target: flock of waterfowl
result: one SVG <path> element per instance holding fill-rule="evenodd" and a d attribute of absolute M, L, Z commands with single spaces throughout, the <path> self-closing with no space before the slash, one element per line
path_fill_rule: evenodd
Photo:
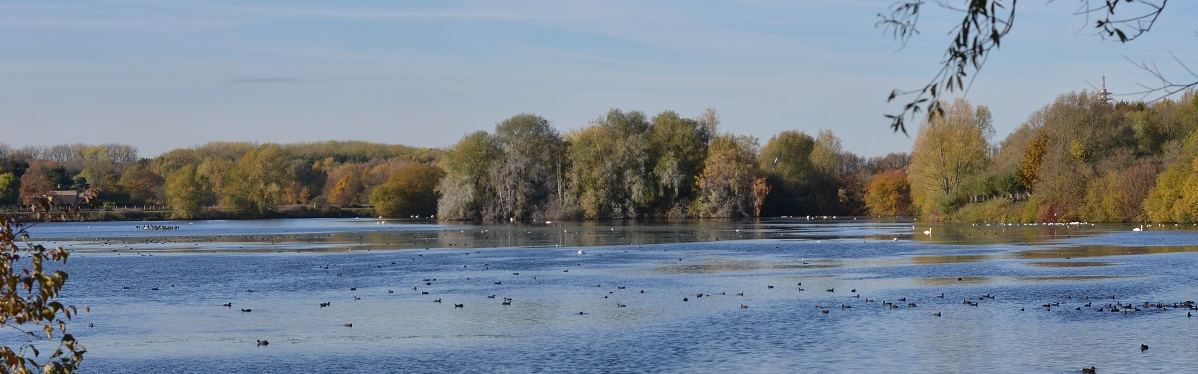
<path fill-rule="evenodd" d="M 839 284 L 840 291 L 835 287 L 826 287 L 817 281 L 818 296 L 801 296 L 814 303 L 813 316 L 852 312 L 864 308 L 878 308 L 892 310 L 924 310 L 930 318 L 943 318 L 964 313 L 959 307 L 984 308 L 994 306 L 1011 307 L 1011 302 L 994 302 L 1003 296 L 989 293 L 969 294 L 962 292 L 931 292 L 925 295 L 886 298 L 868 297 L 868 290 L 849 287 Z M 1192 311 L 1198 311 L 1195 301 L 1132 301 L 1121 299 L 1113 295 L 1081 295 L 1065 294 L 1055 299 L 1018 306 L 1019 312 L 1056 312 L 1117 314 L 1185 312 L 1184 318 L 1193 318 Z M 750 300 L 771 304 L 776 300 L 798 295 L 807 291 L 802 282 L 797 282 L 792 285 L 773 284 L 757 289 L 711 292 L 705 291 L 679 292 L 671 295 L 650 295 L 655 298 L 673 299 L 680 303 L 693 303 L 702 300 L 729 299 L 724 304 L 730 309 L 740 309 L 750 313 L 757 308 Z M 445 307 L 451 310 L 464 309 L 472 297 L 453 293 L 438 295 L 437 278 L 420 278 L 420 282 L 411 287 L 413 297 L 424 298 L 429 302 L 440 304 L 445 300 Z M 595 283 L 595 295 L 609 301 L 612 308 L 636 308 L 639 300 L 629 294 L 647 294 L 645 289 L 629 290 L 630 285 L 607 286 Z M 511 297 L 489 294 L 484 299 L 494 299 L 500 306 L 512 306 L 514 301 Z M 788 293 L 755 300 L 753 293 Z M 312 305 L 317 308 L 330 308 L 333 301 L 316 301 Z M 351 287 L 349 296 L 356 302 L 363 299 L 355 293 L 358 287 Z M 1080 369 L 1082 373 L 1096 373 L 1098 369 L 1092 366 Z M 569 311 L 584 316 L 594 312 L 594 310 Z M 264 339 L 255 339 L 256 345 L 266 346 L 270 343 Z M 259 240 L 278 241 L 278 237 L 263 237 Z M 922 234 L 932 236 L 932 228 L 927 228 Z M 490 264 L 481 264 L 482 270 L 491 270 Z M 241 313 L 253 312 L 251 308 L 240 308 Z M 577 255 L 584 256 L 588 253 L 577 249 Z M 353 322 L 346 322 L 343 327 L 352 328 Z M 220 305 L 227 308 L 233 308 L 230 302 Z M 494 285 L 503 285 L 503 280 L 495 280 Z M 386 294 L 395 294 L 394 289 L 387 289 Z M 1141 343 L 1140 350 L 1147 350 L 1148 346 Z M 571 269 L 561 269 L 561 273 L 569 273 Z M 494 235 L 483 230 L 481 235 Z M 148 243 L 162 239 L 146 239 Z M 512 272 L 512 276 L 520 276 L 520 272 Z M 322 270 L 330 270 L 330 266 L 324 266 Z M 342 276 L 342 272 L 336 272 L 335 276 Z M 409 293 L 400 293 L 406 298 Z M 846 294 L 842 289 L 850 289 Z M 774 305 L 765 305 L 767 309 Z"/>

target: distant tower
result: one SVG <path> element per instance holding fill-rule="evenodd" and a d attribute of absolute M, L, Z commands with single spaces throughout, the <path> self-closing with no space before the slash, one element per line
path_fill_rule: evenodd
<path fill-rule="evenodd" d="M 1113 100 L 1112 97 L 1112 93 L 1106 89 L 1105 78 L 1105 74 L 1102 78 L 1102 88 L 1099 92 L 1101 99 L 1105 102 L 1109 103 Z"/>

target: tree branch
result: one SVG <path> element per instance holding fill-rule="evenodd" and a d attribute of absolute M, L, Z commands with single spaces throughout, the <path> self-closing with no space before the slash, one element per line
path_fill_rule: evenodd
<path fill-rule="evenodd" d="M 971 0 L 967 8 L 959 9 L 943 3 L 944 8 L 965 13 L 961 24 L 953 28 L 955 35 L 952 42 L 945 52 L 940 71 L 922 88 L 908 91 L 893 90 L 887 99 L 888 103 L 900 97 L 911 97 L 900 113 L 884 115 L 891 121 L 892 131 L 906 133 L 905 122 L 908 117 L 915 119 L 920 112 L 944 114 L 939 98 L 942 94 L 957 91 L 967 91 L 965 79 L 981 70 L 992 50 L 1000 46 L 1001 39 L 1009 33 L 1013 24 L 1017 0 Z M 889 15 L 879 14 L 880 19 L 876 24 L 904 43 L 917 33 L 916 25 L 922 1 L 908 1 L 893 4 Z"/>
<path fill-rule="evenodd" d="M 1153 96 L 1149 101 L 1157 101 L 1198 86 L 1198 74 L 1187 66 L 1174 54 L 1170 51 L 1170 55 L 1178 65 L 1182 67 L 1190 76 L 1194 77 L 1194 81 L 1179 83 L 1166 77 L 1154 63 L 1149 63 L 1144 61 L 1136 62 L 1125 56 L 1123 57 L 1135 66 L 1153 75 L 1159 82 L 1159 86 L 1151 87 L 1140 83 L 1136 83 L 1144 90 L 1128 93 L 1128 95 L 1141 95 L 1141 100 Z"/>

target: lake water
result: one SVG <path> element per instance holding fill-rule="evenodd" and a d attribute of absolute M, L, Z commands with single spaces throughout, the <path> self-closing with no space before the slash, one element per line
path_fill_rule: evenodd
<path fill-rule="evenodd" d="M 1198 322 L 1180 302 L 1198 299 L 1198 232 L 1165 226 L 1132 233 L 1130 225 L 986 226 L 859 220 L 802 220 L 548 223 L 482 226 L 368 219 L 172 222 L 43 223 L 30 229 L 35 239 L 72 249 L 63 301 L 92 309 L 70 323 L 70 329 L 88 349 L 82 369 L 91 373 L 141 373 L 634 372 L 872 372 L 927 373 L 994 372 L 1078 373 L 1081 368 L 1095 366 L 1100 373 L 1189 371 L 1198 366 Z M 177 225 L 178 229 L 144 230 L 140 225 Z"/>

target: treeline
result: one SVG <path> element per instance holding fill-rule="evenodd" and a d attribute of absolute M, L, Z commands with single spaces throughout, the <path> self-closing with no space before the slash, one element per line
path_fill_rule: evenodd
<path fill-rule="evenodd" d="M 946 106 L 946 112 L 920 125 L 907 175 L 913 213 L 939 220 L 1002 222 L 1197 222 L 1198 214 L 1198 98 L 1192 90 L 1177 100 L 1163 100 L 1153 103 L 1111 103 L 1099 95 L 1085 92 L 1064 94 L 1032 115 L 1017 129 L 996 145 L 990 142 L 989 111 L 983 106 L 975 108 L 962 99 Z M 902 188 L 902 183 L 891 183 L 894 189 Z"/>
<path fill-rule="evenodd" d="M 477 131 L 444 150 L 360 142 L 277 144 L 218 142 L 172 151 L 151 159 L 139 158 L 135 147 L 116 144 L 12 148 L 0 142 L 0 204 L 33 204 L 54 190 L 88 191 L 95 206 L 170 205 L 177 218 L 273 216 L 284 210 L 329 215 L 351 208 L 391 217 L 432 216 L 448 220 L 614 219 L 832 215 L 921 216 L 929 219 L 984 222 L 1198 222 L 1198 95 L 1191 91 L 1177 100 L 1112 104 L 1095 93 L 1066 93 L 1033 114 L 1005 139 L 995 142 L 991 110 L 959 99 L 921 124 L 910 156 L 895 154 L 867 159 L 842 150 L 840 140 L 828 129 L 812 135 L 799 131 L 782 131 L 761 145 L 756 138 L 721 131 L 718 115 L 711 109 L 692 119 L 667 110 L 651 117 L 639 111 L 612 110 L 583 127 L 560 134 L 545 118 L 523 113 L 497 123 L 493 132 Z"/>
<path fill-rule="evenodd" d="M 83 144 L 14 148 L 0 142 L 0 205 L 36 205 L 53 191 L 69 190 L 93 192 L 99 197 L 90 202 L 93 208 L 169 204 L 177 218 L 224 217 L 265 217 L 281 210 L 307 210 L 316 215 L 327 214 L 336 209 L 371 205 L 370 192 L 385 184 L 404 186 L 413 175 L 423 177 L 442 154 L 440 150 L 359 142 L 329 142 L 286 144 L 259 144 L 239 142 L 214 142 L 190 148 L 173 150 L 153 159 L 139 158 L 134 147 L 123 145 L 87 145 Z M 380 196 L 379 205 L 396 203 Z M 430 184 L 423 199 L 433 195 Z"/>
<path fill-rule="evenodd" d="M 650 117 L 639 111 L 612 110 L 583 128 L 560 135 L 544 118 L 530 114 L 520 114 L 497 124 L 494 133 L 478 132 L 470 134 L 446 151 L 442 165 L 445 175 L 436 189 L 441 194 L 437 212 L 439 218 L 455 220 L 610 219 L 808 215 L 848 215 L 865 213 L 864 181 L 881 168 L 901 169 L 906 166 L 906 155 L 890 155 L 867 160 L 841 149 L 841 141 L 825 129 L 815 138 L 800 131 L 786 131 L 774 136 L 762 147 L 755 138 L 718 131 L 719 117 L 711 108 L 697 118 L 685 118 L 670 110 Z"/>
<path fill-rule="evenodd" d="M 673 217 L 721 217 L 865 214 L 870 208 L 865 188 L 872 175 L 884 170 L 901 170 L 907 166 L 905 153 L 867 159 L 842 150 L 840 141 L 829 129 L 812 136 L 799 131 L 784 131 L 760 146 L 757 139 L 719 131 L 719 118 L 713 109 L 690 119 L 669 110 L 650 117 L 641 112 L 612 110 L 585 127 L 561 135 L 544 117 L 522 113 L 498 123 L 493 133 L 481 131 L 466 135 L 458 143 L 444 150 L 359 142 L 328 142 L 293 144 L 259 144 L 239 142 L 217 142 L 171 151 L 154 158 L 139 158 L 134 147 L 122 145 L 67 145 L 15 148 L 0 143 L 0 204 L 32 204 L 56 190 L 89 191 L 99 197 L 89 202 L 96 207 L 169 204 L 177 218 L 274 216 L 281 211 L 302 211 L 320 215 L 348 208 L 373 208 L 376 214 L 394 217 L 435 215 L 447 220 L 607 219 Z"/>

